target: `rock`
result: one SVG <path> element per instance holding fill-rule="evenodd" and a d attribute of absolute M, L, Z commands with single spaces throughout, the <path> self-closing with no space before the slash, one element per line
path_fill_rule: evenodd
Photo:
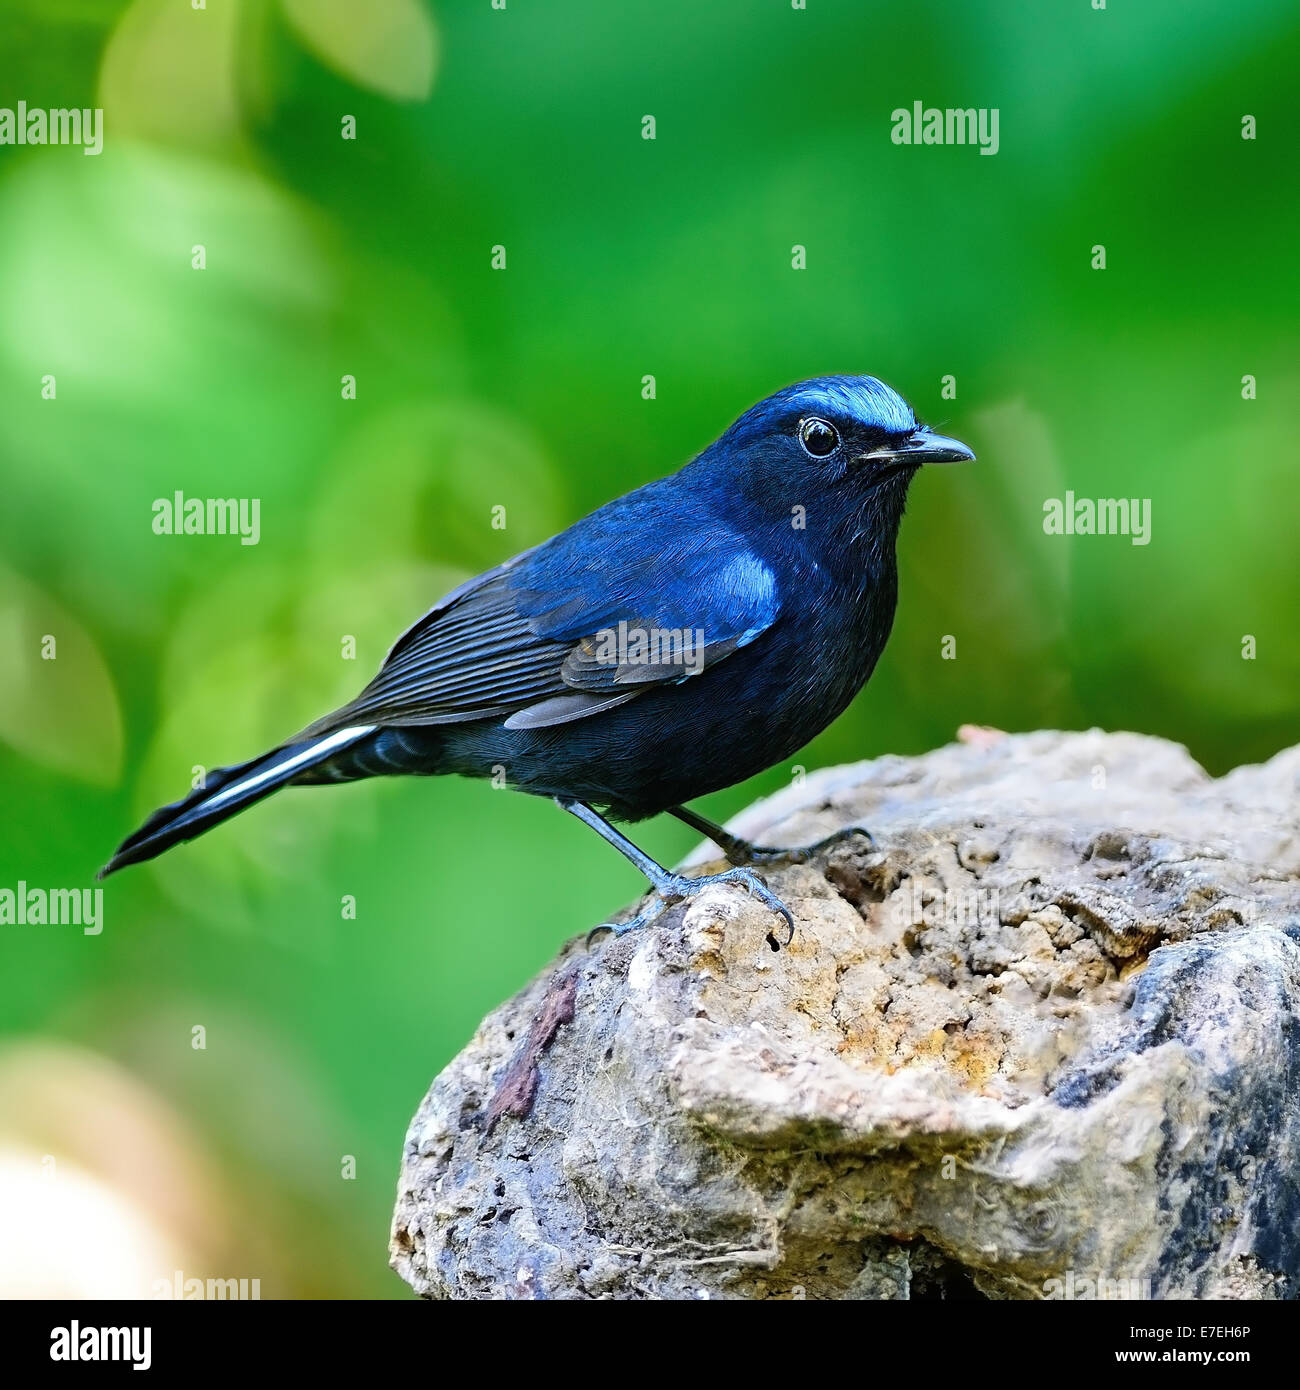
<path fill-rule="evenodd" d="M 765 943 L 771 917 L 742 893 L 715 888 L 639 933 L 568 944 L 551 968 L 492 1015 L 430 1089 L 407 1133 L 393 1230 L 392 1265 L 418 1293 L 435 1298 L 1293 1298 L 1300 1268 L 1300 747 L 1214 781 L 1175 744 L 1131 734 L 1041 732 L 1009 737 L 979 729 L 921 758 L 890 757 L 821 772 L 744 813 L 731 828 L 778 843 L 806 844 L 850 824 L 870 827 L 878 848 L 850 838 L 812 863 L 762 871 L 798 917 L 794 943 L 775 954 Z"/>

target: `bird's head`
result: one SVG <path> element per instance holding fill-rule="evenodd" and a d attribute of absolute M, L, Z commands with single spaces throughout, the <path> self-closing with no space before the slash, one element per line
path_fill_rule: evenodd
<path fill-rule="evenodd" d="M 722 462 L 741 489 L 786 511 L 794 503 L 825 499 L 829 493 L 842 497 L 847 507 L 874 498 L 885 512 L 900 512 L 908 484 L 921 465 L 972 461 L 975 456 L 969 446 L 919 425 L 910 406 L 895 391 L 874 377 L 841 375 L 816 378 L 791 385 L 753 406 L 728 429 L 709 452 L 715 467 Z"/>

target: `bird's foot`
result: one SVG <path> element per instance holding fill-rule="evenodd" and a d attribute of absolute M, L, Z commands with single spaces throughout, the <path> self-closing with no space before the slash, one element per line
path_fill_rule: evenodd
<path fill-rule="evenodd" d="M 870 847 L 874 847 L 876 843 L 870 832 L 862 827 L 852 826 L 840 830 L 810 845 L 785 849 L 755 845 L 747 841 L 735 839 L 724 849 L 726 858 L 734 864 L 765 864 L 777 862 L 806 863 L 839 844 L 855 837 L 861 838 Z"/>
<path fill-rule="evenodd" d="M 759 876 L 748 868 L 736 867 L 717 874 L 693 878 L 669 873 L 654 881 L 654 896 L 649 905 L 634 917 L 625 922 L 604 924 L 593 929 L 588 935 L 588 944 L 600 933 L 607 931 L 619 936 L 649 924 L 672 902 L 694 897 L 709 887 L 717 885 L 734 885 L 740 887 L 785 921 L 787 946 L 793 938 L 795 926 L 792 912 L 767 886 Z M 781 944 L 773 933 L 769 932 L 767 939 L 773 950 L 779 950 Z"/>

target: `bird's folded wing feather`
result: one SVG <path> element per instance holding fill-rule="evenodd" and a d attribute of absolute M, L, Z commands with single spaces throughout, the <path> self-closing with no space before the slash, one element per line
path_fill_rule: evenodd
<path fill-rule="evenodd" d="M 582 718 L 627 701 L 646 689 L 691 678 L 761 635 L 778 616 L 778 598 L 772 573 L 732 532 L 717 525 L 683 526 L 681 518 L 630 548 L 627 519 L 597 513 L 577 528 L 461 586 L 400 637 L 377 675 L 357 699 L 307 731 L 316 734 L 358 723 L 405 726 L 504 718 L 510 727 L 542 727 Z"/>

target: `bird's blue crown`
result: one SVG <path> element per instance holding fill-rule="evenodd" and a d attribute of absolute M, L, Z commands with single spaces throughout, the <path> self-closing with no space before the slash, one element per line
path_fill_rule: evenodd
<path fill-rule="evenodd" d="M 863 375 L 834 375 L 810 379 L 790 385 L 759 402 L 737 420 L 727 433 L 749 435 L 767 432 L 793 417 L 817 415 L 840 419 L 847 417 L 863 425 L 891 433 L 908 433 L 916 427 L 915 416 L 910 406 L 891 388 L 876 378 Z"/>

